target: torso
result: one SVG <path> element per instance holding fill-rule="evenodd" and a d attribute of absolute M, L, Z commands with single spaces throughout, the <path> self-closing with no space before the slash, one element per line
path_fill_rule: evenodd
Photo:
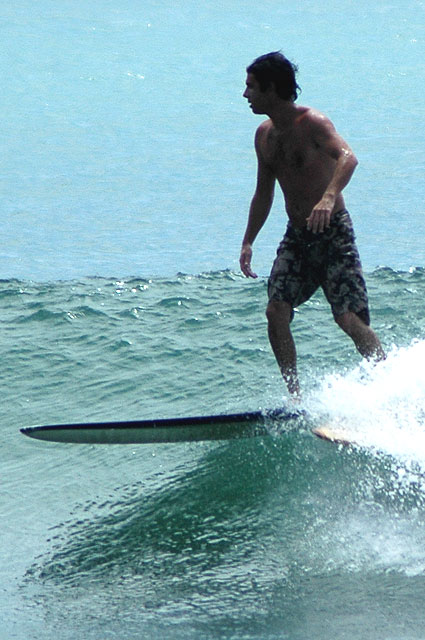
<path fill-rule="evenodd" d="M 297 107 L 297 115 L 285 129 L 279 130 L 270 119 L 260 125 L 260 150 L 264 161 L 274 174 L 284 194 L 286 209 L 289 218 L 295 227 L 303 227 L 313 208 L 320 200 L 332 176 L 336 162 L 321 146 L 319 136 L 315 136 L 315 127 L 312 123 L 311 110 L 306 107 Z M 344 208 L 344 201 L 340 194 L 335 204 L 334 212 Z"/>

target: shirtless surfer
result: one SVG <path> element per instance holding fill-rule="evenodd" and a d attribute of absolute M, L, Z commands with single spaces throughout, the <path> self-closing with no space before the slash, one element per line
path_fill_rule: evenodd
<path fill-rule="evenodd" d="M 266 220 L 272 205 L 276 179 L 283 193 L 289 221 L 285 235 L 279 246 L 269 279 L 267 315 L 269 339 L 284 380 L 291 395 L 297 397 L 300 393 L 296 362 L 296 350 L 290 327 L 295 308 L 310 298 L 321 286 L 331 306 L 334 318 L 339 327 L 351 337 L 361 355 L 366 358 L 380 360 L 385 357 L 380 341 L 370 326 L 367 293 L 350 217 L 345 207 L 342 191 L 350 180 L 358 161 L 349 146 L 337 132 L 330 120 L 317 110 L 295 104 L 299 88 L 295 76 L 297 68 L 278 51 L 257 58 L 247 69 L 246 88 L 244 94 L 254 114 L 268 115 L 268 119 L 258 127 L 255 138 L 255 146 L 258 162 L 257 185 L 251 204 L 240 256 L 240 267 L 245 276 L 255 278 L 251 265 L 253 243 Z"/>

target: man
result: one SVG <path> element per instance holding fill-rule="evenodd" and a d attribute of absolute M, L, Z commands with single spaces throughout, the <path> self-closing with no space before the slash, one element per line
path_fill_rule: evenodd
<path fill-rule="evenodd" d="M 267 115 L 268 119 L 258 127 L 255 138 L 255 147 L 258 160 L 257 186 L 250 207 L 248 221 L 240 256 L 241 271 L 248 277 L 257 277 L 251 268 L 252 245 L 268 216 L 272 205 L 276 179 L 283 193 L 289 222 L 284 238 L 279 246 L 269 279 L 267 315 L 269 339 L 283 377 L 292 396 L 299 397 L 300 389 L 297 373 L 295 344 L 290 329 L 295 307 L 306 301 L 321 286 L 331 306 L 335 321 L 352 339 L 363 357 L 379 360 L 385 357 L 379 340 L 369 325 L 368 299 L 350 216 L 346 210 L 342 192 L 350 180 L 357 163 L 354 153 L 323 114 L 313 109 L 295 104 L 299 88 L 296 79 L 296 67 L 278 51 L 257 58 L 247 69 L 246 89 L 244 95 L 254 113 Z"/>

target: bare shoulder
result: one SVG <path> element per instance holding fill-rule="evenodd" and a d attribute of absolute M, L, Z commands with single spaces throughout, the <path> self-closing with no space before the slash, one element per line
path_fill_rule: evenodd
<path fill-rule="evenodd" d="M 255 147 L 257 155 L 259 162 L 265 162 L 265 157 L 267 154 L 266 150 L 268 146 L 268 142 L 270 135 L 270 133 L 273 129 L 273 124 L 271 120 L 266 120 L 260 124 L 256 131 L 255 138 Z"/>
<path fill-rule="evenodd" d="M 255 138 L 256 143 L 260 142 L 266 137 L 273 127 L 273 122 L 269 119 L 264 121 L 258 126 L 258 127 L 256 131 Z"/>
<path fill-rule="evenodd" d="M 297 119 L 300 125 L 310 128 L 310 130 L 318 133 L 329 134 L 335 132 L 335 128 L 331 120 L 324 114 L 318 110 L 310 107 L 301 107 L 298 118 Z"/>
<path fill-rule="evenodd" d="M 322 149 L 336 160 L 343 153 L 353 153 L 348 144 L 337 131 L 331 120 L 321 112 L 315 109 L 309 108 L 306 113 L 305 118 L 305 136 L 309 139 L 316 149 Z"/>

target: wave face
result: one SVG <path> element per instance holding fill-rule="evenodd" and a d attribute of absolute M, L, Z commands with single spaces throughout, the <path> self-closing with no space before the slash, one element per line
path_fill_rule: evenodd
<path fill-rule="evenodd" d="M 385 268 L 367 275 L 373 323 L 388 353 L 387 360 L 374 368 L 361 361 L 350 342 L 335 325 L 321 293 L 297 310 L 293 325 L 307 417 L 275 429 L 266 437 L 226 442 L 135 446 L 66 446 L 31 441 L 18 434 L 19 427 L 31 424 L 177 416 L 276 407 L 286 400 L 284 389 L 267 341 L 264 313 L 266 281 L 249 282 L 230 271 L 152 279 L 88 279 L 43 284 L 14 280 L 0 282 L 2 341 L 1 467 L 3 471 L 4 537 L 1 554 L 5 575 L 5 618 L 24 635 L 43 630 L 43 638 L 89 638 L 113 637 L 218 638 L 419 638 L 423 628 L 425 465 L 425 353 L 423 303 L 425 288 L 425 270 L 398 272 Z M 360 446 L 346 448 L 320 441 L 311 434 L 311 427 L 324 423 L 343 424 Z M 17 549 L 16 535 L 25 532 Z"/>

